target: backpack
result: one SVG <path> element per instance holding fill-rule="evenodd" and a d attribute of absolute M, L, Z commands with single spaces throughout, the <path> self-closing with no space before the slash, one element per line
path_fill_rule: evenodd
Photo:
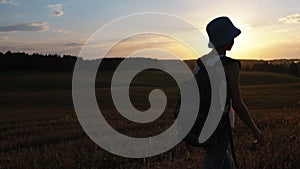
<path fill-rule="evenodd" d="M 183 140 L 186 143 L 192 146 L 202 147 L 209 143 L 216 135 L 218 132 L 222 132 L 222 130 L 226 127 L 230 127 L 229 124 L 229 118 L 228 113 L 223 113 L 222 117 L 216 129 L 210 137 L 203 143 L 199 143 L 199 141 L 198 140 L 203 127 L 209 112 L 211 104 L 211 82 L 213 83 L 214 79 L 210 80 L 209 77 L 207 70 L 206 71 L 207 64 L 202 62 L 202 61 L 207 61 L 207 59 L 203 59 L 201 61 L 200 57 L 197 61 L 197 64 L 199 68 L 199 70 L 194 76 L 198 86 L 200 98 L 200 103 L 199 110 L 197 116 L 197 118 L 193 126 Z M 234 62 L 238 63 L 240 67 L 240 62 L 237 60 L 225 56 L 221 56 L 220 59 L 222 63 L 223 66 Z M 180 96 L 180 91 L 178 91 L 177 94 L 177 100 L 176 109 L 174 113 L 175 118 L 177 118 L 180 108 L 181 101 Z M 227 94 L 226 98 L 225 107 L 223 112 L 228 112 L 230 108 L 230 96 Z M 214 64 L 210 65 L 214 67 Z M 203 65 L 206 64 L 206 66 Z M 216 71 L 218 70 L 213 70 Z M 227 82 L 227 77 L 226 80 Z"/>

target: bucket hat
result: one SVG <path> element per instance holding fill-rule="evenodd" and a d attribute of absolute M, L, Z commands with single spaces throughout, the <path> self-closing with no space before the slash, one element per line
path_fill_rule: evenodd
<path fill-rule="evenodd" d="M 241 34 L 241 30 L 235 27 L 229 18 L 222 16 L 224 17 L 220 17 L 216 18 L 209 23 L 206 28 L 209 38 L 209 42 L 210 41 L 208 45 L 209 48 L 215 48 L 220 47 L 224 45 L 228 42 L 229 42 L 236 37 Z"/>

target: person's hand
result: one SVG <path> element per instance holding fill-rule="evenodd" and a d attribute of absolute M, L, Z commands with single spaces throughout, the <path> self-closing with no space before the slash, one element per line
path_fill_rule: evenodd
<path fill-rule="evenodd" d="M 261 143 L 265 142 L 264 141 L 264 137 L 262 133 L 258 128 L 254 133 L 254 135 L 256 138 L 256 140 L 254 140 L 254 144 Z"/>

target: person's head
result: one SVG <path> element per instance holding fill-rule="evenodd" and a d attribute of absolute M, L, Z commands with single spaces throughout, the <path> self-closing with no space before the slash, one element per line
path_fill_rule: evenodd
<path fill-rule="evenodd" d="M 207 25 L 206 30 L 209 37 L 209 42 L 208 47 L 217 49 L 230 50 L 231 50 L 232 47 L 234 43 L 234 38 L 235 38 L 242 32 L 237 28 L 236 28 L 228 17 L 218 17 L 213 20 Z"/>
<path fill-rule="evenodd" d="M 232 39 L 232 40 L 219 47 L 214 48 L 218 51 L 230 51 L 231 50 L 233 45 L 234 45 L 234 39 Z"/>

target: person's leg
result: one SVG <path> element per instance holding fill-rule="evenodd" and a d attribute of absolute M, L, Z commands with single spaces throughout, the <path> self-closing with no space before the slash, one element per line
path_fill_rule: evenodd
<path fill-rule="evenodd" d="M 228 150 L 227 150 L 225 154 L 224 165 L 223 164 L 223 169 L 235 169 L 234 161 L 232 159 L 230 154 Z"/>
<path fill-rule="evenodd" d="M 226 131 L 221 132 L 214 136 L 214 137 L 210 143 L 204 147 L 205 151 L 206 151 L 204 164 L 202 169 L 234 169 L 234 167 L 233 162 L 229 153 L 227 150 L 228 145 L 229 141 L 229 130 L 224 130 Z"/>
<path fill-rule="evenodd" d="M 224 165 L 225 159 L 226 150 L 225 152 L 218 151 L 220 147 L 214 146 L 216 147 L 209 147 L 211 148 L 206 147 L 205 149 L 206 151 L 204 164 L 202 169 L 222 169 Z"/>
<path fill-rule="evenodd" d="M 212 169 L 214 165 L 214 157 L 213 159 L 212 155 L 208 155 L 208 154 L 206 151 L 204 165 L 203 164 L 202 169 Z"/>

